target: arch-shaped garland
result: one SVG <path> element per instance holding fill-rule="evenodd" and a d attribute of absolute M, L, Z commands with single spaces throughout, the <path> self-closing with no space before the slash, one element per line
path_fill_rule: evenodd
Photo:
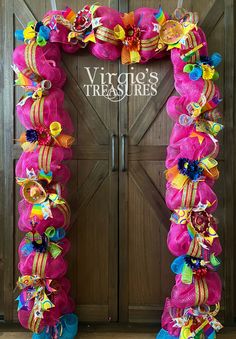
<path fill-rule="evenodd" d="M 62 11 L 51 11 L 46 14 L 41 22 L 30 22 L 25 29 L 16 32 L 16 37 L 26 43 L 15 49 L 13 57 L 14 69 L 17 75 L 16 84 L 25 88 L 25 93 L 17 105 L 17 111 L 20 122 L 26 129 L 19 140 L 24 151 L 16 165 L 16 175 L 23 199 L 19 204 L 19 228 L 26 233 L 19 247 L 19 269 L 22 275 L 17 284 L 21 291 L 19 296 L 18 315 L 22 326 L 33 331 L 33 338 L 74 338 L 77 332 L 77 316 L 73 314 L 74 305 L 68 294 L 70 286 L 65 276 L 67 266 L 64 257 L 69 248 L 69 242 L 65 236 L 70 222 L 70 209 L 65 199 L 66 195 L 65 185 L 69 178 L 69 168 L 61 161 L 70 159 L 73 127 L 69 115 L 63 108 L 64 93 L 61 89 L 66 79 L 65 73 L 60 66 L 61 49 L 69 53 L 73 53 L 86 46 L 95 57 L 110 60 L 115 60 L 121 57 L 122 63 L 128 64 L 137 62 L 144 63 L 151 59 L 164 57 L 171 49 L 171 59 L 173 64 L 175 80 L 175 87 L 180 96 L 173 96 L 168 99 L 167 110 L 170 117 L 175 122 L 167 151 L 166 168 L 167 187 L 166 194 L 166 204 L 173 212 L 171 218 L 171 226 L 168 236 L 168 246 L 171 253 L 177 257 L 171 267 L 176 276 L 176 282 L 170 297 L 166 301 L 159 338 L 215 338 L 216 332 L 223 326 L 214 318 L 218 311 L 221 294 L 221 282 L 216 270 L 220 263 L 217 257 L 221 251 L 215 218 L 211 214 L 217 208 L 217 199 L 212 187 L 219 174 L 217 168 L 218 142 L 216 138 L 217 134 L 223 127 L 218 121 L 221 116 L 217 107 L 221 100 L 219 91 L 214 82 L 219 76 L 215 68 L 221 62 L 221 57 L 218 53 L 208 56 L 206 39 L 201 29 L 197 28 L 198 14 L 178 9 L 170 16 L 161 9 L 141 8 L 127 14 L 123 14 L 114 9 L 102 6 L 86 6 L 76 14 L 70 7 Z"/>

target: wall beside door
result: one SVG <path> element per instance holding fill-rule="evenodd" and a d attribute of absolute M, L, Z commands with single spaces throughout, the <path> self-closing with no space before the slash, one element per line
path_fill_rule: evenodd
<path fill-rule="evenodd" d="M 165 192 L 164 161 L 172 124 L 166 113 L 165 104 L 169 96 L 175 94 L 171 63 L 169 59 L 158 60 L 142 65 L 123 66 L 118 62 L 106 62 L 95 58 L 86 51 L 82 51 L 77 55 L 63 55 L 63 66 L 66 71 L 68 79 L 65 87 L 65 106 L 70 113 L 74 124 L 76 141 L 73 147 L 73 158 L 69 164 L 72 174 L 68 188 L 70 193 L 69 197 L 72 213 L 72 221 L 69 236 L 72 246 L 68 256 L 69 266 L 68 276 L 72 283 L 71 293 L 76 302 L 76 308 L 81 321 L 100 322 L 159 322 L 165 299 L 169 294 L 174 281 L 174 276 L 170 271 L 170 264 L 173 259 L 167 250 L 166 239 L 169 226 L 169 212 L 165 206 L 164 197 Z M 3 211 L 4 225 L 4 243 L 0 248 L 0 270 L 4 294 L 0 289 L 0 312 L 5 320 L 12 321 L 17 319 L 13 290 L 19 273 L 17 267 L 17 248 L 23 234 L 17 230 L 19 190 L 14 184 L 14 166 L 21 153 L 19 145 L 11 143 L 22 133 L 22 127 L 15 117 L 14 107 L 21 94 L 20 90 L 12 87 L 13 77 L 10 67 L 12 51 L 17 43 L 13 37 L 13 30 L 20 28 L 32 20 L 39 20 L 50 7 L 50 2 L 45 0 L 38 2 L 31 0 L 7 0 L 4 7 L 5 20 L 1 35 L 5 30 L 4 97 L 4 156 L 3 168 L 5 176 L 4 193 L 5 211 Z M 207 35 L 210 52 L 219 51 L 225 58 L 219 69 L 221 76 L 218 83 L 224 98 L 222 109 L 224 117 L 225 130 L 221 137 L 221 152 L 219 156 L 219 164 L 222 175 L 216 186 L 220 204 L 217 212 L 224 251 L 224 262 L 221 274 L 224 283 L 223 310 L 222 316 L 232 323 L 234 316 L 233 281 L 233 221 L 234 217 L 233 204 L 234 193 L 232 161 L 233 129 L 233 76 L 233 53 L 225 53 L 233 43 L 232 8 L 233 1 L 228 0 L 192 1 L 184 1 L 184 7 L 199 12 L 202 26 Z M 93 96 L 87 97 L 83 86 L 88 80 L 86 67 L 97 67 L 103 72 L 118 73 L 131 71 L 135 74 L 147 68 L 159 74 L 158 94 L 153 97 L 129 97 L 118 103 L 112 102 L 103 97 Z M 102 0 L 99 4 L 110 6 L 125 12 L 142 6 L 157 7 L 157 2 L 153 0 L 144 1 Z M 67 1 L 57 0 L 57 8 L 63 8 L 67 5 L 78 11 L 87 1 Z M 176 0 L 166 1 L 159 1 L 167 12 L 171 13 L 176 7 Z"/>

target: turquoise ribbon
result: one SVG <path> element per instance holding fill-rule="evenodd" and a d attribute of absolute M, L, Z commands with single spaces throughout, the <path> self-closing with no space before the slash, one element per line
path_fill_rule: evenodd
<path fill-rule="evenodd" d="M 179 339 L 179 337 L 173 336 L 169 334 L 166 330 L 162 329 L 161 329 L 159 333 L 157 334 L 156 339 Z"/>
<path fill-rule="evenodd" d="M 58 338 L 63 339 L 74 339 L 77 334 L 78 330 L 78 316 L 72 313 L 71 314 L 67 314 L 61 317 L 57 325 L 56 326 L 56 330 L 58 334 Z M 32 337 L 32 339 L 48 339 L 57 338 L 54 336 L 55 334 L 55 329 L 51 327 L 50 328 L 46 327 L 42 332 L 38 334 L 34 333 Z"/>

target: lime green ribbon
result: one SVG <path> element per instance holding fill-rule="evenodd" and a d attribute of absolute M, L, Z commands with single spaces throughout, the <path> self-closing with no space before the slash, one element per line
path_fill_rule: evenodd
<path fill-rule="evenodd" d="M 184 284 L 191 284 L 193 280 L 193 272 L 191 268 L 185 263 L 184 263 L 182 271 L 182 277 L 181 279 Z"/>

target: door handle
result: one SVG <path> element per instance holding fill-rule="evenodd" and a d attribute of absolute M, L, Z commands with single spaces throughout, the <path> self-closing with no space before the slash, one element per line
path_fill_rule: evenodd
<path fill-rule="evenodd" d="M 114 133 L 111 137 L 111 164 L 112 172 L 116 171 L 117 170 L 116 165 L 115 149 L 116 140 L 116 136 Z"/>
<path fill-rule="evenodd" d="M 121 169 L 124 173 L 127 170 L 126 165 L 126 142 L 127 136 L 124 134 L 122 134 L 121 137 Z"/>

